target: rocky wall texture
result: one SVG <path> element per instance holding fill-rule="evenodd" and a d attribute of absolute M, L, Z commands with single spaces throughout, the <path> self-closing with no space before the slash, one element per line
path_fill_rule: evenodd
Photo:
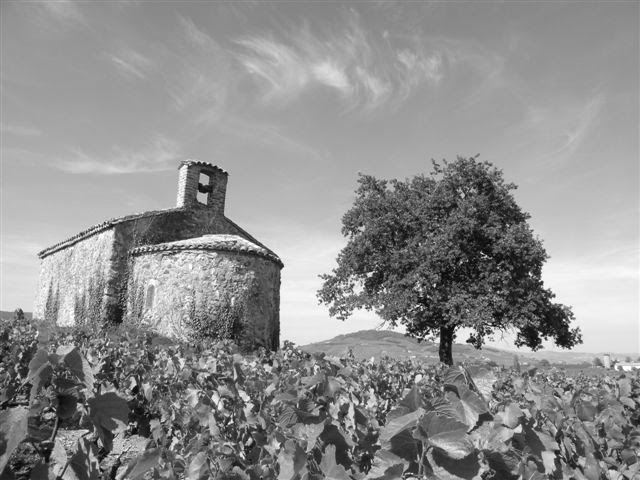
<path fill-rule="evenodd" d="M 196 237 L 206 234 L 215 233 L 228 233 L 248 236 L 221 214 L 206 207 L 196 206 L 188 209 L 173 209 L 156 212 L 152 215 L 133 216 L 123 220 L 114 225 L 115 233 L 115 246 L 111 263 L 114 272 L 109 278 L 109 300 L 116 305 L 112 309 L 124 311 L 129 281 L 129 253 L 132 249 L 144 245 L 151 245 Z"/>
<path fill-rule="evenodd" d="M 232 338 L 241 346 L 248 348 L 263 346 L 270 349 L 277 349 L 279 342 L 279 307 L 280 265 L 271 260 L 262 257 L 240 253 L 193 250 L 143 253 L 133 257 L 127 300 L 127 309 L 130 321 L 144 323 L 159 332 L 169 336 L 187 339 L 192 338 Z"/>
<path fill-rule="evenodd" d="M 71 325 L 88 322 L 102 322 L 109 314 L 108 310 L 111 303 L 108 288 L 111 278 L 115 273 L 112 268 L 112 260 L 114 249 L 114 228 L 107 228 L 65 248 L 56 251 L 42 258 L 39 285 L 33 312 L 34 318 L 42 319 L 62 325 Z"/>

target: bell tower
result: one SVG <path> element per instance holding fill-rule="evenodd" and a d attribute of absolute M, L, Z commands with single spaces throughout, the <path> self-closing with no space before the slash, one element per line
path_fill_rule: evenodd
<path fill-rule="evenodd" d="M 177 198 L 177 207 L 185 208 L 189 208 L 200 205 L 213 209 L 218 213 L 223 215 L 224 211 L 228 173 L 220 168 L 209 163 L 193 160 L 186 160 L 181 162 L 179 169 L 179 174 Z"/>

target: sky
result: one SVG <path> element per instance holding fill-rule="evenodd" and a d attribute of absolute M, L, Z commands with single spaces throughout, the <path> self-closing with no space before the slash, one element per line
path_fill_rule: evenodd
<path fill-rule="evenodd" d="M 578 352 L 640 352 L 639 310 L 639 4 L 635 2 L 424 2 L 134 2 L 0 2 L 1 310 L 32 309 L 39 269 L 36 252 L 107 218 L 175 206 L 178 161 L 189 158 L 215 163 L 229 172 L 226 214 L 282 257 L 281 337 L 302 344 L 381 325 L 374 313 L 358 313 L 345 322 L 330 318 L 314 294 L 346 241 L 340 234 L 341 218 L 353 202 L 358 173 L 401 179 L 430 172 L 431 160 L 476 155 L 503 170 L 505 179 L 520 186 L 514 194 L 550 257 L 542 272 L 545 285 L 556 293 L 558 301 L 571 306 L 585 339 Z"/>

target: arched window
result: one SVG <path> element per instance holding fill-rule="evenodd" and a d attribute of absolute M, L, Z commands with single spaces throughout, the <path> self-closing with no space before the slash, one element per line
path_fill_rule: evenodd
<path fill-rule="evenodd" d="M 205 173 L 200 173 L 199 176 L 198 192 L 196 196 L 198 202 L 204 205 L 208 205 L 209 201 L 209 196 L 211 192 L 211 179 L 209 175 Z"/>
<path fill-rule="evenodd" d="M 150 283 L 147 287 L 146 291 L 145 300 L 145 310 L 149 310 L 149 309 L 153 308 L 154 301 L 155 297 L 155 285 Z"/>

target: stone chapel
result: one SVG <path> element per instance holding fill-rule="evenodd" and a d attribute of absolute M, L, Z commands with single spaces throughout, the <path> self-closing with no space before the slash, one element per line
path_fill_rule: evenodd
<path fill-rule="evenodd" d="M 41 270 L 33 317 L 63 325 L 119 323 L 125 321 L 148 326 L 161 334 L 181 339 L 200 338 L 231 338 L 243 346 L 277 349 L 279 344 L 279 304 L 280 274 L 283 264 L 279 257 L 224 214 L 228 173 L 220 168 L 205 162 L 187 160 L 180 163 L 176 207 L 126 216 L 100 223 L 40 252 Z"/>

